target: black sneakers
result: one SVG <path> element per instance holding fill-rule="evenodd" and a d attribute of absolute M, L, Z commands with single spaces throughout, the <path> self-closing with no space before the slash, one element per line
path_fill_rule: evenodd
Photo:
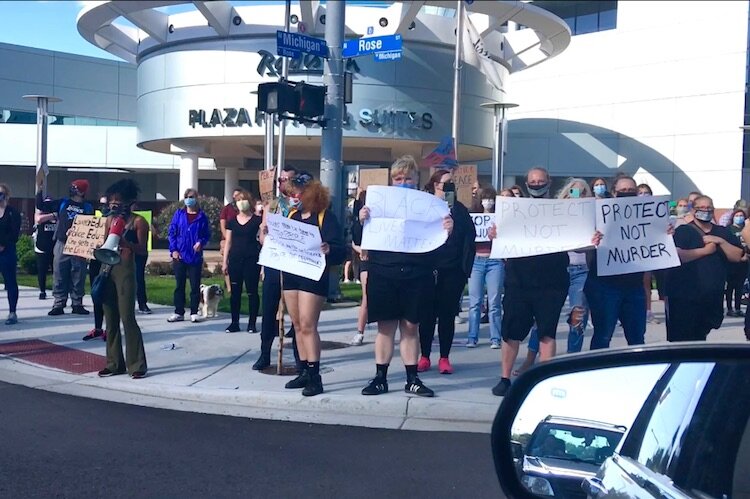
<path fill-rule="evenodd" d="M 238 324 L 233 322 L 226 328 L 225 333 L 235 333 L 240 331 L 240 328 Z"/>
<path fill-rule="evenodd" d="M 111 370 L 107 368 L 104 368 L 98 372 L 98 376 L 101 377 L 108 377 L 112 376 L 125 374 L 125 371 L 121 371 L 117 372 Z"/>
<path fill-rule="evenodd" d="M 425 386 L 419 378 L 415 378 L 414 382 L 406 382 L 404 390 L 407 393 L 416 395 L 424 397 L 434 397 L 434 391 Z"/>
<path fill-rule="evenodd" d="M 72 306 L 72 313 L 78 315 L 88 315 L 91 313 L 81 305 L 74 305 L 76 306 Z"/>
<path fill-rule="evenodd" d="M 386 380 L 378 377 L 372 379 L 366 387 L 362 389 L 362 395 L 378 395 L 383 394 L 388 392 L 388 384 Z"/>
<path fill-rule="evenodd" d="M 257 327 L 254 322 L 253 324 L 248 323 L 246 331 L 251 334 L 257 334 L 258 332 Z"/>
<path fill-rule="evenodd" d="M 505 396 L 511 387 L 511 383 L 510 379 L 506 378 L 501 378 L 497 385 L 491 389 L 494 396 Z"/>
<path fill-rule="evenodd" d="M 306 387 L 310 378 L 307 371 L 305 370 L 295 378 L 286 383 L 285 388 L 288 389 L 298 389 Z"/>
<path fill-rule="evenodd" d="M 55 316 L 62 315 L 65 313 L 63 308 L 61 307 L 53 307 L 48 313 L 49 316 Z"/>
<path fill-rule="evenodd" d="M 320 394 L 324 391 L 322 383 L 322 379 L 320 375 L 308 377 L 308 382 L 302 392 L 302 395 L 308 397 L 315 396 Z"/>
<path fill-rule="evenodd" d="M 262 353 L 261 354 L 252 367 L 252 370 L 261 371 L 269 367 L 270 367 L 270 355 L 266 355 Z"/>

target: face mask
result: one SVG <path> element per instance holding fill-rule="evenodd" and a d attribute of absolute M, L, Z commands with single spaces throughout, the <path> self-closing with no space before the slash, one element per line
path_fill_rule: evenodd
<path fill-rule="evenodd" d="M 107 203 L 107 198 L 105 197 L 101 197 L 99 201 L 101 205 L 106 205 Z"/>
<path fill-rule="evenodd" d="M 294 197 L 290 197 L 289 200 L 289 204 L 291 208 L 297 208 L 301 205 L 300 200 L 299 198 Z"/>
<path fill-rule="evenodd" d="M 250 210 L 250 202 L 247 200 L 239 200 L 235 203 L 237 204 L 237 208 L 242 212 L 246 212 Z"/>
<path fill-rule="evenodd" d="M 0 202 L 2 202 L 6 200 L 6 196 L 5 192 L 0 192 Z"/>
<path fill-rule="evenodd" d="M 403 183 L 401 184 L 397 184 L 394 186 L 398 187 L 411 189 L 415 189 L 418 187 L 414 184 L 408 183 Z"/>
<path fill-rule="evenodd" d="M 602 184 L 598 184 L 600 185 L 596 185 L 593 187 L 593 191 L 596 196 L 603 196 L 606 192 L 606 186 Z"/>
<path fill-rule="evenodd" d="M 549 183 L 544 184 L 533 187 L 527 184 L 527 189 L 531 197 L 540 198 L 546 195 L 549 190 Z"/>
<path fill-rule="evenodd" d="M 571 188 L 569 191 L 569 197 L 572 198 L 580 198 L 580 189 L 578 188 Z"/>
<path fill-rule="evenodd" d="M 687 205 L 687 210 L 690 211 L 691 211 L 693 207 L 693 203 L 689 201 Z"/>
<path fill-rule="evenodd" d="M 686 215 L 689 211 L 689 210 L 687 206 L 678 206 L 676 209 L 676 213 L 678 216 L 682 216 Z"/>
<path fill-rule="evenodd" d="M 79 196 L 82 198 L 86 196 L 84 194 L 79 192 L 75 187 L 71 187 L 69 191 L 70 196 L 73 197 Z"/>
<path fill-rule="evenodd" d="M 492 209 L 495 205 L 495 201 L 491 199 L 483 199 L 481 202 L 482 205 L 484 209 Z"/>
<path fill-rule="evenodd" d="M 695 218 L 700 221 L 705 222 L 711 222 L 713 217 L 713 210 L 697 210 L 695 213 Z"/>
<path fill-rule="evenodd" d="M 185 198 L 184 201 L 185 206 L 188 207 L 192 207 L 196 205 L 197 201 L 195 198 Z"/>
<path fill-rule="evenodd" d="M 737 216 L 733 218 L 733 221 L 734 225 L 742 227 L 745 223 L 745 217 L 741 216 Z"/>
<path fill-rule="evenodd" d="M 638 193 L 634 192 L 629 192 L 618 191 L 616 192 L 616 196 L 617 198 L 636 197 Z"/>

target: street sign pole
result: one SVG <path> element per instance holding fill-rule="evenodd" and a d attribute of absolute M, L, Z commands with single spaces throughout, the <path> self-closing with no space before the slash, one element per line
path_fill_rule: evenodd
<path fill-rule="evenodd" d="M 37 136 L 36 171 L 35 182 L 38 187 L 40 183 L 43 197 L 47 195 L 47 176 L 49 171 L 47 159 L 48 111 L 48 104 L 62 101 L 56 97 L 41 95 L 24 95 L 23 98 L 27 100 L 35 101 L 37 106 Z"/>
<path fill-rule="evenodd" d="M 279 125 L 279 134 L 276 175 L 278 180 L 280 173 L 285 165 L 285 152 L 286 120 L 281 119 Z M 282 60 L 282 72 L 279 81 L 283 82 L 287 81 L 289 68 L 289 58 L 285 57 Z M 291 0 L 286 0 L 285 17 L 285 31 L 289 31 L 290 27 L 291 7 Z M 277 183 L 277 190 L 278 188 L 278 181 Z"/>

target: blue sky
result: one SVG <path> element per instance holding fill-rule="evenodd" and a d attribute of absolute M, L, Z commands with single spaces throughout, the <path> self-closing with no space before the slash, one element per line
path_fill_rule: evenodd
<path fill-rule="evenodd" d="M 59 1 L 0 1 L 0 43 L 6 43 L 44 49 L 116 60 L 120 59 L 86 42 L 78 33 L 76 26 L 76 17 L 85 4 L 83 1 L 61 0 Z M 191 5 L 179 5 L 164 10 L 169 13 L 177 13 L 195 8 Z M 367 5 L 376 5 L 380 2 L 355 2 Z M 232 2 L 240 5 L 252 3 L 247 1 Z M 273 1 L 263 1 L 263 3 L 277 3 Z"/>

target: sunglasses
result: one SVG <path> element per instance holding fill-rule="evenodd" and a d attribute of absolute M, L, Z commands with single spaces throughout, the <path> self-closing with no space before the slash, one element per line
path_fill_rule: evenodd
<path fill-rule="evenodd" d="M 189 196 L 185 196 L 185 199 L 193 199 L 197 196 L 191 195 L 187 195 Z"/>

